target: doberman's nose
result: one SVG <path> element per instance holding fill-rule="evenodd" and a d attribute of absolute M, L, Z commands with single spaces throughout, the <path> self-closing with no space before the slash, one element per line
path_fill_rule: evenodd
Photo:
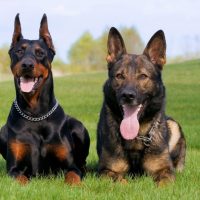
<path fill-rule="evenodd" d="M 22 64 L 22 69 L 26 71 L 27 70 L 28 71 L 33 69 L 34 67 L 34 63 L 30 60 L 25 60 Z"/>

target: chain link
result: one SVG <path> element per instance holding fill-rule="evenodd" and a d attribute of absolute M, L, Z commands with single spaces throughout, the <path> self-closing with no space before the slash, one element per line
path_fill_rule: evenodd
<path fill-rule="evenodd" d="M 146 146 L 150 146 L 150 144 L 152 141 L 153 136 L 155 132 L 155 130 L 157 127 L 159 123 L 160 122 L 156 121 L 151 128 L 148 134 L 149 136 L 150 137 L 144 136 L 138 136 L 135 138 L 142 140 L 144 145 Z"/>
<path fill-rule="evenodd" d="M 15 100 L 14 103 L 13 102 L 15 108 L 21 116 L 29 121 L 36 122 L 42 121 L 43 120 L 47 118 L 57 109 L 58 105 L 59 105 L 57 101 L 56 102 L 56 103 L 52 109 L 46 114 L 40 117 L 33 117 L 29 116 L 22 112 L 22 111 L 19 106 L 17 102 L 17 100 Z"/>

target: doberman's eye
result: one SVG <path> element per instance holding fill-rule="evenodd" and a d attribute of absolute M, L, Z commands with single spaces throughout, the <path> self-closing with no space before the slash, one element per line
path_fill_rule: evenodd
<path fill-rule="evenodd" d="M 123 74 L 119 73 L 117 73 L 115 77 L 116 79 L 120 80 L 124 80 L 125 78 Z"/>
<path fill-rule="evenodd" d="M 18 49 L 16 52 L 16 53 L 19 57 L 23 56 L 24 52 L 24 50 L 22 49 Z"/>
<path fill-rule="evenodd" d="M 147 74 L 140 74 L 139 77 L 139 79 L 143 80 L 149 77 L 148 76 Z"/>
<path fill-rule="evenodd" d="M 36 50 L 35 53 L 37 57 L 42 58 L 44 57 L 45 53 L 41 50 Z"/>

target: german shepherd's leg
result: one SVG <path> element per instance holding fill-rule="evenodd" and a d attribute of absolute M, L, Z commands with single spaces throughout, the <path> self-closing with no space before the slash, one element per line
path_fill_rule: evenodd
<path fill-rule="evenodd" d="M 161 186 L 166 184 L 170 182 L 175 180 L 175 177 L 173 165 L 168 149 L 167 147 L 162 153 L 158 154 L 150 152 L 144 155 L 143 166 L 146 173 L 151 175 L 158 186 Z"/>
<path fill-rule="evenodd" d="M 124 176 L 128 171 L 130 167 L 129 160 L 128 162 L 127 154 L 124 149 L 122 142 L 119 136 L 119 125 L 115 118 L 113 118 L 113 114 L 110 108 L 104 103 L 102 108 L 98 125 L 97 134 L 97 152 L 99 160 L 98 163 L 98 172 L 100 176 L 108 177 L 112 178 L 112 180 L 116 181 L 125 182 Z"/>
<path fill-rule="evenodd" d="M 175 168 L 178 172 L 182 172 L 184 168 L 185 164 L 186 147 L 186 143 L 184 138 L 180 138 L 178 143 L 171 153 L 171 158 L 172 156 L 174 166 Z"/>
<path fill-rule="evenodd" d="M 124 155 L 122 155 L 123 149 L 120 153 L 121 155 L 114 155 L 114 151 L 113 154 L 110 154 L 104 149 L 101 154 L 99 158 L 99 172 L 100 176 L 107 177 L 113 178 L 111 179 L 115 181 L 125 182 L 124 175 L 128 172 L 129 168 L 129 164 Z"/>
<path fill-rule="evenodd" d="M 180 172 L 184 169 L 186 150 L 186 142 L 182 131 L 181 128 L 177 122 L 171 119 L 168 119 L 167 122 L 168 128 L 170 133 L 169 146 L 169 150 L 173 163 L 175 169 L 179 172 Z"/>

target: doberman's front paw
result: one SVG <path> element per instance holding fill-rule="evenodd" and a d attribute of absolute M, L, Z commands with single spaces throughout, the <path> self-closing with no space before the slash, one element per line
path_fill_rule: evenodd
<path fill-rule="evenodd" d="M 81 179 L 80 175 L 79 175 L 75 172 L 74 171 L 70 171 L 66 173 L 65 178 L 65 183 L 69 184 L 70 185 L 80 185 L 81 183 Z"/>
<path fill-rule="evenodd" d="M 21 185 L 27 185 L 29 183 L 29 179 L 24 175 L 19 175 L 14 179 Z"/>

